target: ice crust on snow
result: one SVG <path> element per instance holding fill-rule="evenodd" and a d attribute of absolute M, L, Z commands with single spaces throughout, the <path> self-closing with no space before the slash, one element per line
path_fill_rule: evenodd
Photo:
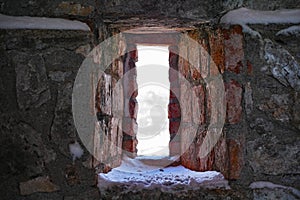
<path fill-rule="evenodd" d="M 0 15 L 0 29 L 37 29 L 58 30 L 73 30 L 90 31 L 90 29 L 88 25 L 82 22 L 74 20 L 75 21 L 65 19 L 57 18 L 36 17 L 20 16 L 9 16 L 1 14 Z"/>
<path fill-rule="evenodd" d="M 255 36 L 259 36 L 260 38 L 260 34 L 256 31 L 253 30 L 247 25 L 252 24 L 285 24 L 283 23 L 290 24 L 296 24 L 300 23 L 300 9 L 286 9 L 282 10 L 268 11 L 254 10 L 242 7 L 242 8 L 237 9 L 230 11 L 227 13 L 222 17 L 220 22 L 226 24 L 238 24 L 242 26 L 243 27 L 243 31 Z"/>
<path fill-rule="evenodd" d="M 182 166 L 173 167 L 153 166 L 144 164 L 141 160 L 137 159 L 123 158 L 123 161 L 120 167 L 115 168 L 107 174 L 101 173 L 98 176 L 98 186 L 101 192 L 105 192 L 105 190 L 115 185 L 120 186 L 125 186 L 131 190 L 150 189 L 159 188 L 163 190 L 178 189 L 178 188 L 185 189 L 199 189 L 199 187 L 210 188 L 219 188 L 230 189 L 228 182 L 221 173 L 214 171 L 198 172 L 190 170 Z"/>

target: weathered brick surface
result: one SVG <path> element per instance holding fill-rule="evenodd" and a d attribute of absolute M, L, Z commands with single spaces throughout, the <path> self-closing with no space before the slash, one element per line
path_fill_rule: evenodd
<path fill-rule="evenodd" d="M 168 116 L 169 120 L 171 118 L 180 118 L 181 116 L 181 109 L 179 103 L 170 103 L 168 106 Z"/>
<path fill-rule="evenodd" d="M 224 43 L 225 61 L 226 67 L 225 65 L 226 70 L 236 73 L 240 73 L 242 69 L 242 62 L 244 58 L 243 41 L 242 28 L 239 26 L 234 26 L 229 29 L 230 30 L 225 30 L 223 31 L 224 37 Z"/>
<path fill-rule="evenodd" d="M 212 76 L 219 74 L 220 72 L 223 73 L 225 69 L 225 63 L 224 61 L 225 57 L 223 41 L 223 37 L 222 33 L 220 29 L 218 29 L 210 34 L 209 33 L 209 38 L 210 52 L 211 60 L 215 65 L 215 67 L 211 66 L 213 65 L 211 61 L 210 74 Z"/>
<path fill-rule="evenodd" d="M 228 157 L 228 153 L 226 140 L 226 136 L 224 135 L 222 135 L 219 139 L 217 143 L 214 148 L 214 161 L 213 168 L 214 170 L 219 171 L 226 177 L 228 176 L 228 166 L 229 162 Z"/>
<path fill-rule="evenodd" d="M 205 121 L 205 94 L 204 87 L 201 85 L 197 85 L 199 86 L 194 86 L 192 90 L 193 90 L 192 101 L 192 113 L 193 123 L 202 125 Z"/>
<path fill-rule="evenodd" d="M 231 124 L 235 124 L 239 122 L 241 120 L 242 112 L 242 108 L 241 104 L 242 98 L 242 88 L 240 84 L 236 81 L 235 80 L 231 80 L 229 83 L 225 84 L 226 94 L 227 110 L 226 115 L 227 113 L 227 122 Z"/>
<path fill-rule="evenodd" d="M 103 73 L 100 78 L 98 84 L 96 94 L 96 104 L 97 112 L 101 112 L 99 113 L 110 115 L 111 113 L 111 99 L 112 94 L 111 87 L 111 76 Z"/>
<path fill-rule="evenodd" d="M 170 156 L 179 155 L 181 154 L 181 142 L 179 141 L 171 141 L 170 140 L 169 145 Z"/>
<path fill-rule="evenodd" d="M 241 139 L 227 139 L 228 152 L 229 160 L 228 179 L 238 179 L 240 176 L 242 168 L 244 164 L 243 157 L 243 145 Z"/>
<path fill-rule="evenodd" d="M 169 133 L 172 134 L 177 134 L 178 131 L 180 126 L 180 120 L 175 120 L 177 121 L 173 120 L 170 120 L 169 125 Z"/>
<path fill-rule="evenodd" d="M 209 68 L 210 56 L 208 50 L 208 42 L 204 39 L 202 39 L 198 42 L 200 42 L 200 47 L 201 45 L 200 52 L 200 71 L 202 78 L 206 78 L 209 74 Z"/>
<path fill-rule="evenodd" d="M 124 103 L 123 92 L 123 86 L 122 81 L 119 81 L 113 78 L 112 81 L 112 115 L 116 117 L 120 117 L 120 119 L 123 115 L 124 108 L 123 108 Z"/>
<path fill-rule="evenodd" d="M 123 140 L 123 144 L 122 148 L 124 151 L 124 153 L 131 157 L 135 157 L 137 152 L 137 148 L 136 147 L 138 143 L 137 139 L 132 139 L 134 140 Z"/>
<path fill-rule="evenodd" d="M 193 87 L 186 81 L 185 81 L 181 83 L 180 91 L 181 95 L 180 98 L 181 114 L 181 118 L 182 122 L 191 122 L 192 120 L 192 91 L 191 87 Z"/>

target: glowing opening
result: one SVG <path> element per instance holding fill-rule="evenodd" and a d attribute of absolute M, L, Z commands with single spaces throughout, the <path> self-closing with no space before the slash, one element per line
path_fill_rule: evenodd
<path fill-rule="evenodd" d="M 137 135 L 138 143 L 137 147 L 138 151 L 138 156 L 169 156 L 169 142 L 170 138 L 169 133 L 168 108 L 170 89 L 170 85 L 168 77 L 169 69 L 169 61 L 168 63 L 169 52 L 167 46 L 143 46 L 137 45 L 138 55 L 138 62 L 136 63 L 137 71 L 138 94 L 137 99 L 139 107 L 137 115 L 138 130 Z"/>

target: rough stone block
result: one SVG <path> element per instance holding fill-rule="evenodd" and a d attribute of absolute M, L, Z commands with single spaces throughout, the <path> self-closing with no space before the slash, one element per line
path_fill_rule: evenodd
<path fill-rule="evenodd" d="M 49 90 L 48 80 L 46 72 L 45 62 L 41 55 L 28 55 L 24 53 L 19 53 L 15 52 L 13 63 L 15 67 L 16 77 L 16 89 L 17 99 L 18 105 L 20 109 L 26 109 L 30 107 L 37 108 L 51 99 L 50 88 Z"/>
<path fill-rule="evenodd" d="M 85 6 L 78 3 L 68 2 L 62 1 L 57 7 L 55 12 L 58 14 L 63 15 L 85 16 L 89 16 L 94 11 L 94 7 L 89 5 L 87 5 Z"/>
<path fill-rule="evenodd" d="M 45 177 L 38 177 L 34 179 L 30 180 L 26 182 L 21 182 L 20 185 L 20 194 L 23 195 L 29 195 L 33 193 L 40 192 L 54 192 L 60 190 L 60 189 L 57 185 L 53 184 L 47 176 L 43 176 Z"/>
<path fill-rule="evenodd" d="M 251 113 L 253 109 L 253 105 L 252 90 L 250 83 L 249 81 L 247 84 L 246 82 L 244 96 L 245 106 L 245 110 L 247 115 L 251 114 Z"/>

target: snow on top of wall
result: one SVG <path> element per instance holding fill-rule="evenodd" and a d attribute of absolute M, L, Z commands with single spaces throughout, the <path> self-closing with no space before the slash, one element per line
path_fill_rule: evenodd
<path fill-rule="evenodd" d="M 90 31 L 90 29 L 88 25 L 82 22 L 78 21 L 74 21 L 65 19 L 57 18 L 36 17 L 20 16 L 9 16 L 1 14 L 0 15 L 0 29 L 37 29 L 58 30 L 75 30 Z"/>
<path fill-rule="evenodd" d="M 160 167 L 147 165 L 137 159 L 123 158 L 121 166 L 113 169 L 108 174 L 100 173 L 98 176 L 98 186 L 101 192 L 106 192 L 104 191 L 114 185 L 125 186 L 130 187 L 131 190 L 149 189 L 160 188 L 165 190 L 179 188 L 186 189 L 196 189 L 200 187 L 211 188 L 219 188 L 230 189 L 230 187 L 227 180 L 225 180 L 222 174 L 218 172 L 214 171 L 198 172 L 190 170 L 182 166 L 161 168 Z"/>
<path fill-rule="evenodd" d="M 278 188 L 281 189 L 285 189 L 290 191 L 296 196 L 300 198 L 300 191 L 292 187 L 289 187 L 281 185 L 275 184 L 271 182 L 265 181 L 256 181 L 258 182 L 254 182 L 250 184 L 249 188 L 254 189 L 264 189 L 262 188 L 274 189 Z"/>
<path fill-rule="evenodd" d="M 246 8 L 241 8 L 234 10 L 230 11 L 221 18 L 221 23 L 232 24 L 264 24 L 277 23 L 275 24 L 282 23 L 291 23 L 293 24 L 300 23 L 300 9 L 288 9 L 282 10 L 268 11 L 254 10 Z"/>
<path fill-rule="evenodd" d="M 291 24 L 295 24 L 300 23 L 300 9 L 286 9 L 282 10 L 268 11 L 254 10 L 242 7 L 242 8 L 237 9 L 230 11 L 223 16 L 220 21 L 221 23 L 228 24 L 238 24 L 242 26 L 243 27 L 243 31 L 255 36 L 261 37 L 259 33 L 253 30 L 249 27 L 246 25 L 251 24 L 285 24 L 283 23 Z"/>
<path fill-rule="evenodd" d="M 275 34 L 277 35 L 287 35 L 285 36 L 292 35 L 299 35 L 300 33 L 300 25 L 294 25 L 296 26 L 292 26 L 285 29 L 281 30 L 280 31 Z"/>

